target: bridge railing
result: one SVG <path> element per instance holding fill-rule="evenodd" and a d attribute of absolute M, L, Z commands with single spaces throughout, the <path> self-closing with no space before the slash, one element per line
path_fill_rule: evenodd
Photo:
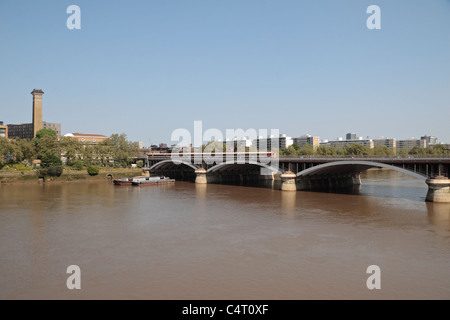
<path fill-rule="evenodd" d="M 262 158 L 266 159 L 269 158 L 277 158 L 275 152 L 238 152 L 202 153 L 187 153 L 179 152 L 177 153 L 150 153 L 146 156 L 149 160 L 154 159 L 166 159 L 175 158 L 178 160 L 179 158 L 192 159 L 201 159 L 205 161 L 210 160 L 219 160 L 223 161 L 234 160 L 234 161 L 241 160 L 258 160 Z"/>
<path fill-rule="evenodd" d="M 435 155 L 429 154 L 427 155 L 281 155 L 278 157 L 289 159 L 289 158 L 296 159 L 310 159 L 325 158 L 338 159 L 336 158 L 343 159 L 352 159 L 356 158 L 361 159 L 372 159 L 376 158 L 383 159 L 414 159 L 431 158 L 435 158 L 450 159 L 450 155 Z"/>

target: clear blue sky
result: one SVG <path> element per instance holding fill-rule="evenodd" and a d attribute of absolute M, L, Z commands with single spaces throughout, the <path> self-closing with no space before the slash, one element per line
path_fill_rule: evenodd
<path fill-rule="evenodd" d="M 437 136 L 441 142 L 450 142 L 450 0 L 340 0 L 241 0 L 61 1 L 24 1 L 0 0 L 0 119 L 7 123 L 31 122 L 32 89 L 43 89 L 44 121 L 61 123 L 63 133 L 74 132 L 106 134 L 125 132 L 131 140 L 142 141 L 147 145 L 170 141 L 171 132 L 178 128 L 193 129 L 193 120 L 203 120 L 203 128 L 236 128 L 275 129 L 294 137 L 307 133 L 331 140 L 352 131 L 363 137 L 389 136 L 399 139 L 427 134 Z M 67 6 L 75 4 L 81 8 L 81 30 L 70 30 L 66 28 Z M 381 30 L 368 30 L 366 8 L 373 3 L 381 8 Z"/>

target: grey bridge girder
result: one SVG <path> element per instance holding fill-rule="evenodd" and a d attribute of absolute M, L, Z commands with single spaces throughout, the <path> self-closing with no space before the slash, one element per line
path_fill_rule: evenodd
<path fill-rule="evenodd" d="M 426 182 L 427 177 L 425 175 L 418 173 L 392 165 L 372 161 L 356 160 L 338 160 L 314 166 L 297 173 L 297 177 L 303 177 L 321 174 L 337 174 L 342 173 L 359 174 L 367 169 L 376 167 L 394 170 L 411 176 Z M 234 161 L 217 164 L 207 170 L 207 173 L 220 172 L 227 170 L 232 171 L 242 171 L 245 167 L 249 168 L 249 166 L 257 166 L 265 168 L 276 174 L 282 174 L 282 170 L 256 161 L 249 161 L 245 163 L 236 163 Z M 149 169 L 163 169 L 169 166 L 178 165 L 182 164 L 190 168 L 195 171 L 200 167 L 188 162 L 177 160 L 168 159 L 159 162 L 150 167 Z"/>
<path fill-rule="evenodd" d="M 348 161 L 344 160 L 342 161 L 335 161 L 326 163 L 311 167 L 297 173 L 297 177 L 304 177 L 312 175 L 321 174 L 346 173 L 354 174 L 358 174 L 370 168 L 378 167 L 381 168 L 385 168 L 397 171 L 412 176 L 425 182 L 427 178 L 426 176 L 406 169 L 400 168 L 395 166 L 382 163 L 370 161 L 366 161 L 350 160 Z"/>
<path fill-rule="evenodd" d="M 193 169 L 193 170 L 197 170 L 199 167 L 192 164 L 191 163 L 177 160 L 167 159 L 169 160 L 164 160 L 157 163 L 150 167 L 149 170 L 156 169 L 162 169 L 165 167 L 172 165 L 179 165 L 183 164 Z"/>
<path fill-rule="evenodd" d="M 277 168 L 272 167 L 260 162 L 252 161 L 248 161 L 245 163 L 237 163 L 234 161 L 230 161 L 232 162 L 224 162 L 216 165 L 212 167 L 207 170 L 208 173 L 213 172 L 220 172 L 225 170 L 223 169 L 229 169 L 233 170 L 238 168 L 239 169 L 235 171 L 241 171 L 240 167 L 244 166 L 248 168 L 250 166 L 258 166 L 269 170 L 276 174 L 276 173 L 281 174 L 281 170 L 277 167 Z"/>

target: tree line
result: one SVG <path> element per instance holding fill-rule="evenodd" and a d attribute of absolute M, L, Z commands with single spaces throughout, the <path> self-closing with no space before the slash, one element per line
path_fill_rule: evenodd
<path fill-rule="evenodd" d="M 312 144 L 306 144 L 302 147 L 299 147 L 296 143 L 286 148 L 280 149 L 280 155 L 291 156 L 318 155 L 316 156 L 368 156 L 372 155 L 377 156 L 391 156 L 424 155 L 422 156 L 431 155 L 450 155 L 450 149 L 441 144 L 437 144 L 428 148 L 424 148 L 416 146 L 409 150 L 403 149 L 394 149 L 383 146 L 377 146 L 373 148 L 370 148 L 361 144 L 355 143 L 341 148 L 337 148 L 332 146 L 320 146 L 314 150 Z"/>
<path fill-rule="evenodd" d="M 117 167 L 122 168 L 130 166 L 139 154 L 138 142 L 128 142 L 126 134 L 113 134 L 107 139 L 97 144 L 84 144 L 78 140 L 72 137 L 64 137 L 58 138 L 56 132 L 50 129 L 42 129 L 37 132 L 36 137 L 31 140 L 25 139 L 17 139 L 9 140 L 5 138 L 0 138 L 0 169 L 7 165 L 16 164 L 22 164 L 31 165 L 34 159 L 41 159 L 41 169 L 49 171 L 47 175 L 56 175 L 63 170 L 63 159 L 66 166 L 76 170 L 80 170 L 91 166 L 110 167 Z"/>

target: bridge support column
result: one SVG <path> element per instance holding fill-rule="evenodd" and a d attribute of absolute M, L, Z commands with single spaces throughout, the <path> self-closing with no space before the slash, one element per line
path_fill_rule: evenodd
<path fill-rule="evenodd" d="M 196 177 L 195 182 L 197 184 L 207 184 L 207 180 L 206 175 L 207 171 L 203 168 L 198 168 L 200 169 L 195 170 Z"/>
<path fill-rule="evenodd" d="M 429 188 L 427 193 L 426 200 L 428 202 L 446 203 L 450 203 L 450 181 L 447 177 L 441 176 L 436 177 L 427 179 L 426 182 Z"/>
<path fill-rule="evenodd" d="M 149 168 L 143 168 L 142 171 L 142 176 L 146 177 L 150 177 L 150 172 Z"/>
<path fill-rule="evenodd" d="M 352 184 L 355 185 L 361 185 L 361 181 L 360 174 L 353 174 L 351 178 L 352 180 Z"/>
<path fill-rule="evenodd" d="M 295 191 L 297 190 L 296 185 L 296 174 L 290 171 L 285 171 L 284 173 L 280 175 L 281 181 L 281 190 L 284 191 Z"/>

